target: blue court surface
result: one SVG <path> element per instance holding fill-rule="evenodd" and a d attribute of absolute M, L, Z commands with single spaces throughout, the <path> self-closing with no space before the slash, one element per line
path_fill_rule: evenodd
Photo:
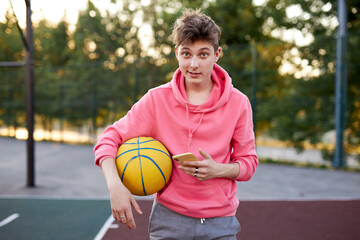
<path fill-rule="evenodd" d="M 95 237 L 110 214 L 109 202 L 105 200 L 60 200 L 38 199 L 0 199 L 0 239 L 38 239 L 51 240 L 62 239 L 93 239 Z"/>
<path fill-rule="evenodd" d="M 143 215 L 134 214 L 137 226 L 137 230 L 130 230 L 113 219 L 110 214 L 109 202 L 105 200 L 23 199 L 1 198 L 0 203 L 0 239 L 9 240 L 23 239 L 30 240 L 85 239 L 103 240 L 120 239 L 148 239 L 148 218 L 150 213 L 152 202 L 147 200 L 138 202 L 143 211 Z M 241 224 L 242 230 L 238 235 L 238 239 L 248 239 L 257 240 L 268 239 L 285 240 L 292 239 L 296 240 L 309 239 L 342 240 L 355 240 L 360 239 L 360 231 L 358 225 L 360 217 L 360 200 L 337 200 L 335 201 L 242 201 L 238 210 L 237 217 Z"/>
<path fill-rule="evenodd" d="M 137 230 L 129 230 L 123 225 L 113 220 L 110 208 L 109 195 L 104 177 L 99 167 L 94 165 L 93 146 L 37 142 L 35 146 L 36 168 L 36 186 L 32 188 L 26 187 L 26 142 L 14 139 L 0 138 L 0 240 L 39 240 L 74 239 L 79 240 L 148 239 L 148 222 L 152 204 L 152 197 L 137 198 L 144 215 L 134 214 L 137 226 Z M 250 182 L 238 183 L 238 196 L 240 204 L 236 215 L 242 227 L 237 239 L 254 240 L 356 240 L 360 239 L 360 172 L 296 167 L 261 163 Z"/>

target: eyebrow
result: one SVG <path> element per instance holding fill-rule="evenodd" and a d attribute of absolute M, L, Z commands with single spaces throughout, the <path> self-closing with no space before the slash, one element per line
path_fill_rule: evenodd
<path fill-rule="evenodd" d="M 206 47 L 202 47 L 204 48 L 200 48 L 199 51 L 203 51 L 206 50 L 210 51 L 210 48 Z M 182 47 L 182 50 L 192 50 L 188 47 Z"/>

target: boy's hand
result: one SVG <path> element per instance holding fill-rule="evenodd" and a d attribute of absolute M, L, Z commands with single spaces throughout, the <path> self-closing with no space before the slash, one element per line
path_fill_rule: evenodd
<path fill-rule="evenodd" d="M 197 178 L 202 181 L 220 177 L 225 178 L 234 179 L 239 173 L 239 163 L 230 163 L 226 164 L 220 163 L 215 162 L 209 154 L 201 149 L 198 150 L 203 159 L 202 161 L 189 161 L 183 162 L 183 164 L 177 167 L 186 173 Z"/>
<path fill-rule="evenodd" d="M 132 212 L 132 206 L 138 214 L 142 214 L 142 212 L 134 197 L 130 192 L 123 184 L 118 174 L 114 159 L 108 158 L 102 162 L 101 167 L 105 177 L 110 195 L 110 199 L 112 214 L 115 219 L 124 224 L 130 229 L 135 229 L 136 227 L 135 221 Z"/>
<path fill-rule="evenodd" d="M 117 186 L 116 187 L 116 183 L 110 190 L 109 188 L 110 194 L 111 209 L 112 211 L 113 217 L 120 222 L 124 224 L 130 229 L 136 229 L 136 225 L 132 212 L 132 207 L 134 208 L 137 213 L 142 214 L 142 212 L 134 197 L 122 184 Z"/>
<path fill-rule="evenodd" d="M 202 181 L 205 180 L 211 179 L 217 177 L 217 173 L 216 169 L 219 167 L 219 163 L 217 163 L 212 159 L 210 155 L 201 149 L 199 149 L 199 152 L 203 158 L 203 160 L 201 161 L 187 161 L 183 162 L 182 167 L 180 164 L 178 168 L 182 170 L 186 173 L 193 176 Z"/>

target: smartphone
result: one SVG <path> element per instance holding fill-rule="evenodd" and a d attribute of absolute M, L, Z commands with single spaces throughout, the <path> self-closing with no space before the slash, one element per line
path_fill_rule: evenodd
<path fill-rule="evenodd" d="M 192 153 L 181 153 L 183 154 L 174 155 L 172 158 L 181 165 L 185 161 L 199 161 L 199 159 L 195 157 Z"/>

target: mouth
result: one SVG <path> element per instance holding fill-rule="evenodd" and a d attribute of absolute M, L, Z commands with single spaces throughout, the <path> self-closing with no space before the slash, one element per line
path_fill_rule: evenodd
<path fill-rule="evenodd" d="M 200 76 L 201 73 L 195 72 L 189 72 L 191 71 L 188 72 L 191 77 L 195 77 Z"/>

